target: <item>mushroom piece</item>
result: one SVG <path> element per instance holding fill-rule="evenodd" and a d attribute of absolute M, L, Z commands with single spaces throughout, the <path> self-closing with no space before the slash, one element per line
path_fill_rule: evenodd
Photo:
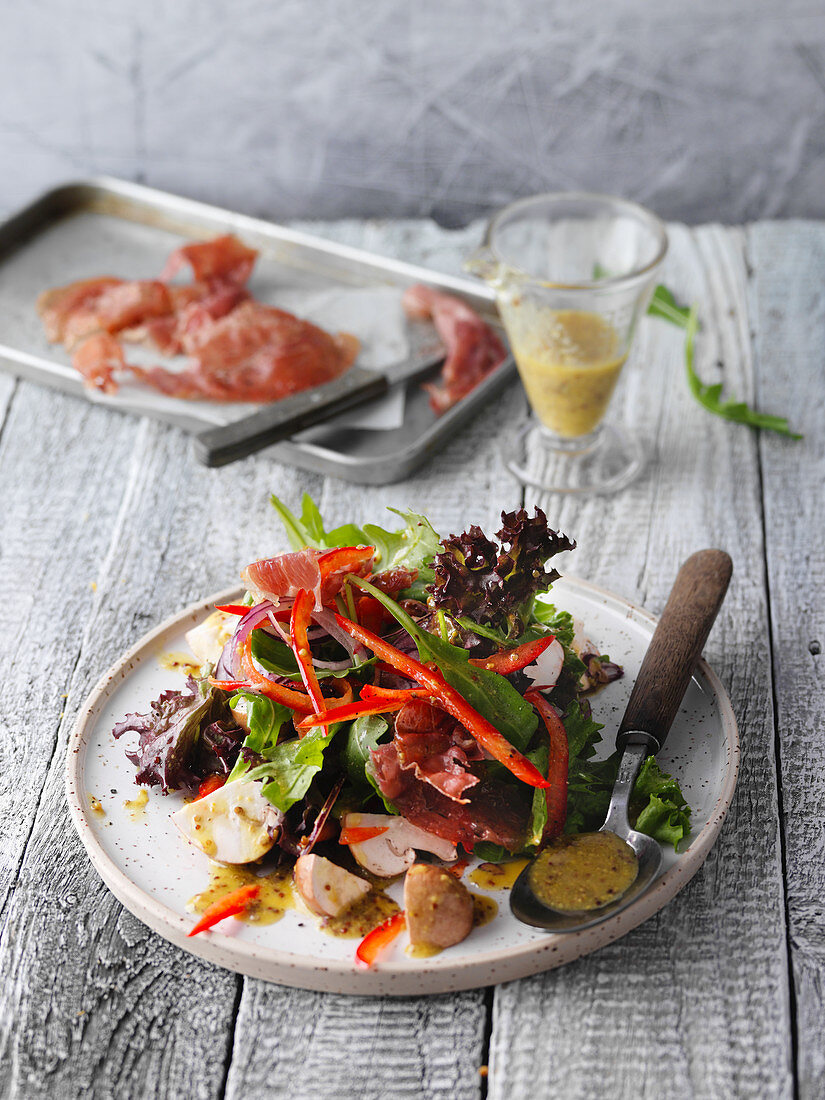
<path fill-rule="evenodd" d="M 171 819 L 187 839 L 216 861 L 231 864 L 245 864 L 259 859 L 273 846 L 283 815 L 261 794 L 261 782 L 242 777 L 205 796 L 187 804 L 171 815 Z"/>
<path fill-rule="evenodd" d="M 404 906 L 408 931 L 411 944 L 435 948 L 449 947 L 464 940 L 472 929 L 474 917 L 472 897 L 466 887 L 447 870 L 430 864 L 416 863 L 407 871 L 404 887 Z"/>
<path fill-rule="evenodd" d="M 364 898 L 372 889 L 368 882 L 338 866 L 325 857 L 310 854 L 300 856 L 295 863 L 293 875 L 296 889 L 308 908 L 317 915 L 336 917 Z"/>
<path fill-rule="evenodd" d="M 370 839 L 349 844 L 351 853 L 360 865 L 377 876 L 390 878 L 401 874 L 415 862 L 415 849 L 429 852 L 446 861 L 456 860 L 456 850 L 453 844 L 414 825 L 401 816 L 363 813 L 347 813 L 342 818 L 342 831 L 353 828 L 384 828 L 384 832 Z"/>
<path fill-rule="evenodd" d="M 237 621 L 236 617 L 220 611 L 216 611 L 208 616 L 206 620 L 186 633 L 185 638 L 187 643 L 199 662 L 205 664 L 216 665 L 226 642 L 232 636 Z"/>
<path fill-rule="evenodd" d="M 239 699 L 235 706 L 230 707 L 230 712 L 233 719 L 239 727 L 249 732 L 249 712 L 252 705 L 245 699 Z"/>
<path fill-rule="evenodd" d="M 549 688 L 555 685 L 561 672 L 564 661 L 564 649 L 558 640 L 554 639 L 552 643 L 540 654 L 535 663 L 523 669 L 524 674 L 530 678 L 535 686 L 541 688 Z"/>

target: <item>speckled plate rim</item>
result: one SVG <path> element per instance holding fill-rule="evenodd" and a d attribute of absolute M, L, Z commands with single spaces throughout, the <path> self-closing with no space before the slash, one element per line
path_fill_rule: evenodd
<path fill-rule="evenodd" d="M 139 889 L 103 849 L 92 830 L 83 779 L 86 745 L 104 704 L 138 664 L 156 656 L 158 639 L 168 632 L 198 621 L 216 605 L 238 597 L 242 590 L 235 586 L 188 607 L 164 621 L 135 644 L 100 679 L 80 709 L 67 747 L 66 794 L 71 820 L 95 869 L 116 898 L 154 931 L 185 951 L 225 968 L 282 985 L 342 994 L 410 996 L 451 992 L 515 980 L 561 966 L 617 940 L 663 908 L 697 873 L 715 842 L 732 800 L 739 771 L 740 751 L 738 728 L 730 701 L 718 677 L 703 659 L 697 668 L 714 697 L 726 745 L 725 773 L 721 793 L 705 824 L 676 863 L 633 905 L 601 924 L 578 933 L 547 934 L 546 940 L 480 953 L 462 961 L 433 963 L 422 959 L 420 968 L 393 971 L 391 961 L 370 970 L 357 969 L 353 963 L 326 959 L 322 963 L 298 954 L 267 948 L 214 931 L 196 938 L 186 937 L 192 922 Z M 609 590 L 566 574 L 565 583 L 598 600 L 624 609 L 628 617 L 655 627 L 657 618 Z"/>

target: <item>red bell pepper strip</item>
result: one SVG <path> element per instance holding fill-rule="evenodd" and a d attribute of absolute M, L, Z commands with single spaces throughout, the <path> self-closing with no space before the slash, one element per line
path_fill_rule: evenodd
<path fill-rule="evenodd" d="M 250 688 L 250 683 L 246 680 L 220 680 L 210 676 L 207 682 L 212 686 L 226 691 L 233 692 Z"/>
<path fill-rule="evenodd" d="M 383 625 L 396 622 L 391 615 L 381 603 L 372 596 L 360 596 L 356 603 L 356 613 L 357 621 L 373 632 L 379 634 Z"/>
<path fill-rule="evenodd" d="M 388 827 L 374 826 L 351 826 L 342 830 L 339 836 L 339 843 L 346 845 L 362 843 L 383 834 L 388 831 Z"/>
<path fill-rule="evenodd" d="M 486 658 L 471 658 L 469 663 L 477 667 L 504 675 L 520 670 L 534 663 L 540 655 L 554 640 L 554 635 L 548 635 L 534 641 L 528 642 L 516 647 L 500 650 L 496 653 Z"/>
<path fill-rule="evenodd" d="M 208 929 L 227 917 L 237 915 L 245 911 L 249 904 L 259 896 L 260 886 L 252 884 L 242 887 L 222 897 L 206 909 L 201 918 L 186 935 L 190 937 Z"/>
<path fill-rule="evenodd" d="M 317 564 L 323 579 L 336 573 L 345 572 L 359 573 L 360 568 L 366 564 L 371 564 L 375 553 L 375 547 L 370 546 L 366 547 L 341 547 L 332 549 L 317 559 Z"/>
<path fill-rule="evenodd" d="M 374 928 L 362 941 L 356 951 L 356 964 L 363 968 L 369 968 L 376 961 L 378 954 L 390 944 L 406 925 L 405 911 L 401 910 Z"/>
<path fill-rule="evenodd" d="M 220 605 L 216 604 L 215 606 L 216 610 L 229 614 L 240 616 L 246 615 L 249 610 L 251 610 L 250 606 L 235 604 L 228 604 Z"/>
<path fill-rule="evenodd" d="M 389 713 L 400 710 L 405 704 L 405 699 L 394 700 L 382 698 L 370 701 L 357 701 L 330 709 L 321 714 L 314 713 L 306 716 L 296 727 L 299 733 L 317 726 L 327 726 L 340 722 L 350 721 L 366 715 Z"/>
<path fill-rule="evenodd" d="M 313 703 L 316 713 L 322 713 L 325 708 L 324 699 L 312 661 L 307 632 L 315 602 L 314 595 L 306 589 L 300 589 L 295 597 L 290 620 L 291 647 L 295 656 L 302 680 Z"/>
<path fill-rule="evenodd" d="M 358 625 L 336 614 L 336 619 L 339 625 L 383 660 L 429 690 L 431 696 L 441 708 L 458 720 L 484 749 L 511 771 L 515 776 L 532 787 L 547 788 L 549 783 L 532 763 L 521 753 L 486 719 L 473 708 L 443 677 L 438 671 L 433 670 L 411 657 L 402 653 L 390 644 Z"/>
<path fill-rule="evenodd" d="M 347 678 L 331 678 L 328 682 L 338 698 L 334 699 L 325 698 L 324 702 L 327 709 L 331 708 L 333 703 L 339 706 L 349 704 L 353 702 L 353 692 L 351 684 Z"/>
<path fill-rule="evenodd" d="M 550 741 L 548 776 L 548 785 L 545 793 L 547 808 L 547 820 L 542 839 L 542 844 L 563 832 L 567 814 L 567 796 L 569 749 L 567 734 L 564 725 L 554 708 L 538 690 L 531 689 L 525 692 L 524 698 L 538 710 L 545 723 Z"/>
<path fill-rule="evenodd" d="M 207 777 L 199 786 L 198 791 L 197 800 L 205 797 L 219 789 L 224 785 L 226 780 L 225 776 L 215 774 Z"/>
<path fill-rule="evenodd" d="M 372 699 L 384 699 L 392 701 L 415 699 L 430 699 L 434 696 L 432 690 L 420 687 L 400 688 L 387 688 L 376 685 L 365 684 L 361 690 L 361 698 L 365 700 Z"/>
<path fill-rule="evenodd" d="M 252 632 L 244 642 L 240 657 L 241 667 L 248 678 L 249 688 L 293 709 L 305 712 L 310 712 L 314 710 L 314 704 L 309 696 L 263 677 L 255 665 L 252 657 L 251 648 Z"/>

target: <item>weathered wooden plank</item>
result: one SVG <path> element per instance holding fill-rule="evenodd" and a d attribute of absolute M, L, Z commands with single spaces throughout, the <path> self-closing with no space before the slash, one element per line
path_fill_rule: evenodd
<path fill-rule="evenodd" d="M 0 906 L 12 886 L 33 821 L 69 685 L 79 655 L 83 626 L 97 598 L 93 589 L 125 482 L 124 466 L 133 445 L 137 425 L 116 415 L 114 421 L 99 409 L 79 401 L 68 401 L 53 393 L 5 377 L 0 380 L 3 396 L 8 399 L 0 442 L 0 482 L 3 486 L 2 533 L 0 537 L 0 588 L 3 592 L 5 629 L 0 636 L 4 704 L 0 716 L 0 765 L 4 786 L 4 841 L 0 854 Z M 120 430 L 105 432 L 104 426 L 114 423 Z"/>
<path fill-rule="evenodd" d="M 247 979 L 239 1008 L 234 1051 L 227 1083 L 227 1097 L 236 1099 L 277 1095 L 313 1098 L 445 1097 L 471 1100 L 479 1095 L 487 1010 L 483 991 L 470 991 L 447 997 L 388 1000 L 377 998 L 357 999 L 280 989 Z M 523 397 L 517 383 L 497 402 L 493 403 L 446 448 L 406 481 L 381 488 L 357 486 L 326 478 L 318 504 L 332 526 L 349 520 L 377 522 L 392 527 L 397 519 L 385 510 L 388 505 L 422 511 L 440 531 L 457 531 L 474 522 L 496 530 L 500 511 L 520 504 L 521 489 L 502 466 L 497 449 L 498 438 L 523 412 Z M 459 271 L 459 258 L 478 238 L 478 228 L 447 235 L 429 223 L 403 223 L 398 226 L 346 223 L 323 228 L 342 240 L 449 271 Z"/>
<path fill-rule="evenodd" d="M 822 1040 L 822 1022 L 825 1017 L 825 935 L 823 931 L 823 897 L 825 893 L 825 838 L 821 820 L 825 794 L 825 663 L 825 551 L 821 537 L 825 523 L 825 453 L 822 367 L 825 342 L 825 228 L 820 223 L 761 223 L 748 230 L 749 259 L 754 269 L 751 300 L 756 356 L 757 395 L 763 407 L 786 413 L 805 439 L 796 443 L 765 434 L 759 441 L 765 504 L 765 525 L 774 663 L 778 743 L 781 765 L 789 927 L 796 1010 L 799 1096 L 807 1100 L 825 1095 L 825 1047 Z"/>
<path fill-rule="evenodd" d="M 37 805 L 34 784 L 55 750 L 16 888 L 5 913 L 0 952 L 4 1073 L 11 1096 L 145 1095 L 221 1095 L 240 978 L 180 953 L 129 915 L 101 885 L 70 826 L 62 793 L 66 736 L 76 707 L 111 660 L 173 609 L 231 582 L 243 561 L 273 547 L 275 522 L 267 530 L 265 501 L 274 476 L 290 494 L 296 475 L 260 458 L 218 474 L 195 465 L 185 436 L 157 424 L 132 422 L 33 388 L 32 406 L 5 440 L 10 467 L 20 479 L 18 514 L 12 513 L 7 537 L 19 528 L 19 545 L 8 544 L 2 562 L 18 579 L 15 587 L 4 578 L 4 593 L 19 590 L 24 611 L 10 664 L 21 684 L 14 708 L 14 747 L 33 774 L 7 796 Z M 39 493 L 44 519 L 26 523 Z"/>
<path fill-rule="evenodd" d="M 579 542 L 574 568 L 595 580 L 640 598 L 654 610 L 660 610 L 681 559 L 705 544 L 725 547 L 734 558 L 734 581 L 707 652 L 730 690 L 743 741 L 743 761 L 736 798 L 720 840 L 700 874 L 666 910 L 624 939 L 566 969 L 497 989 L 490 1066 L 490 1097 L 514 1099 L 559 1093 L 571 1098 L 656 1096 L 688 1097 L 791 1096 L 792 1084 L 783 888 L 779 849 L 767 614 L 756 441 L 750 431 L 710 417 L 691 401 L 682 377 L 680 335 L 657 322 L 647 326 L 642 349 L 643 369 L 625 390 L 624 409 L 635 428 L 658 440 L 658 457 L 642 481 L 617 498 L 546 503 Z M 674 227 L 666 278 L 682 299 L 699 301 L 705 328 L 699 347 L 699 369 L 707 380 L 717 375 L 716 359 L 723 360 L 726 383 L 745 398 L 752 396 L 753 382 L 746 309 L 746 273 L 741 232 L 710 227 L 691 232 Z"/>

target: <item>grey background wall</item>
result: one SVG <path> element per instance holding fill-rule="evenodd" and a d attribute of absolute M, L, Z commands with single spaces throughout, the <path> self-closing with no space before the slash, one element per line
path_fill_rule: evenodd
<path fill-rule="evenodd" d="M 825 216 L 825 2 L 815 0 L 383 0 L 0 0 L 0 208 L 8 210 L 55 181 L 105 171 L 266 216 L 425 215 L 456 225 L 523 194 L 570 187 L 608 190 L 638 199 L 667 217 L 735 223 L 766 216 Z"/>

